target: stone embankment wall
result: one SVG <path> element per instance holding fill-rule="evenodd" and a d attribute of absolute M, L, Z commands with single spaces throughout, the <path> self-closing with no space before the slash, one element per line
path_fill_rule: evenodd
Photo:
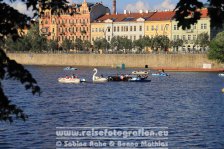
<path fill-rule="evenodd" d="M 146 65 L 153 68 L 160 68 L 181 69 L 193 69 L 197 68 L 201 69 L 206 64 L 211 64 L 212 69 L 222 69 L 224 68 L 223 64 L 219 64 L 214 61 L 208 60 L 206 54 L 139 54 L 141 55 L 135 54 L 34 54 L 8 53 L 8 56 L 13 59 L 22 64 L 29 65 L 43 65 L 66 66 L 81 66 L 98 67 L 102 66 L 111 67 L 115 67 L 124 63 L 126 67 L 137 67 L 142 68 Z"/>

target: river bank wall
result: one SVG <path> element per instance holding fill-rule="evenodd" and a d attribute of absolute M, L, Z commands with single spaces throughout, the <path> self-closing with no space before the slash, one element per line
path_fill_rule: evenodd
<path fill-rule="evenodd" d="M 19 63 L 26 65 L 39 65 L 62 66 L 77 66 L 100 67 L 114 67 L 121 66 L 121 64 L 125 64 L 125 67 L 129 67 L 144 68 L 147 64 L 149 68 L 160 69 L 162 68 L 167 70 L 180 71 L 192 71 L 190 70 L 199 71 L 221 71 L 224 69 L 224 65 L 208 59 L 206 54 L 44 54 L 22 53 L 8 53 L 7 55 L 12 59 L 16 60 Z"/>

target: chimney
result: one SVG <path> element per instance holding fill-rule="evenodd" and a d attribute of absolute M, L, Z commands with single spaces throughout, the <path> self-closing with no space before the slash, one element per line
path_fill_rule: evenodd
<path fill-rule="evenodd" d="M 113 0 L 113 14 L 116 14 L 116 0 Z"/>
<path fill-rule="evenodd" d="M 127 14 L 127 10 L 124 10 L 124 14 Z"/>

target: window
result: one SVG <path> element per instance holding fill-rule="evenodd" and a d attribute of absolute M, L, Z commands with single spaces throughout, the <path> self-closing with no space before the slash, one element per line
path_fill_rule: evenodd
<path fill-rule="evenodd" d="M 154 30 L 154 26 L 152 24 L 151 28 L 152 32 Z"/>
<path fill-rule="evenodd" d="M 207 24 L 201 24 L 201 29 L 207 29 Z"/>
<path fill-rule="evenodd" d="M 139 31 L 142 31 L 142 26 L 139 26 Z"/>
<path fill-rule="evenodd" d="M 174 34 L 173 39 L 176 40 L 176 35 L 175 36 Z"/>
<path fill-rule="evenodd" d="M 108 41 L 110 41 L 110 36 L 108 36 Z"/>
<path fill-rule="evenodd" d="M 136 31 L 136 26 L 134 26 L 134 31 Z"/>
<path fill-rule="evenodd" d="M 174 25 L 174 30 L 177 30 L 177 25 Z"/>
<path fill-rule="evenodd" d="M 183 40 L 186 40 L 186 36 L 184 34 L 183 36 Z"/>
<path fill-rule="evenodd" d="M 128 33 L 128 26 L 126 26 L 126 30 Z"/>
<path fill-rule="evenodd" d="M 132 26 L 130 26 L 130 31 L 132 31 Z"/>
<path fill-rule="evenodd" d="M 55 30 L 54 27 L 52 31 L 54 34 Z"/>
<path fill-rule="evenodd" d="M 204 29 L 207 29 L 207 24 L 204 24 Z"/>
<path fill-rule="evenodd" d="M 119 28 L 120 29 L 118 25 L 117 30 L 117 32 L 119 32 Z"/>
<path fill-rule="evenodd" d="M 121 28 L 121 32 L 123 32 L 123 25 Z"/>
<path fill-rule="evenodd" d="M 191 35 L 188 35 L 188 40 L 191 40 Z"/>
<path fill-rule="evenodd" d="M 114 32 L 116 32 L 116 27 L 114 27 Z"/>
<path fill-rule="evenodd" d="M 142 35 L 140 35 L 139 37 L 141 40 L 142 36 Z"/>
<path fill-rule="evenodd" d="M 134 40 L 136 40 L 136 36 L 134 36 Z"/>
<path fill-rule="evenodd" d="M 109 26 L 108 28 L 108 32 L 110 32 L 111 28 Z"/>
<path fill-rule="evenodd" d="M 177 35 L 177 39 L 179 39 L 179 35 Z"/>
<path fill-rule="evenodd" d="M 196 35 L 193 35 L 193 40 L 196 40 Z"/>

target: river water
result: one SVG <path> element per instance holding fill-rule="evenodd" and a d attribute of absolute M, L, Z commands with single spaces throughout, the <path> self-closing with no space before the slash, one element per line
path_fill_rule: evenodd
<path fill-rule="evenodd" d="M 149 77 L 152 81 L 147 83 L 123 82 L 110 82 L 102 84 L 95 84 L 90 82 L 78 84 L 61 84 L 57 82 L 57 78 L 70 73 L 63 71 L 63 67 L 54 67 L 26 66 L 32 73 L 43 91 L 41 96 L 32 96 L 29 91 L 25 91 L 23 86 L 19 82 L 8 80 L 4 82 L 4 89 L 7 95 L 13 102 L 17 104 L 29 115 L 29 119 L 25 122 L 16 120 L 12 124 L 0 122 L 0 148 L 19 148 L 23 149 L 30 148 L 40 148 L 44 149 L 51 148 L 56 148 L 56 127 L 167 127 L 169 132 L 168 141 L 169 148 L 188 149 L 188 148 L 197 149 L 211 148 L 212 149 L 224 149 L 224 95 L 220 92 L 224 85 L 224 78 L 218 77 L 217 73 L 176 72 L 172 72 L 169 77 Z M 121 72 L 111 68 L 99 68 L 99 74 L 109 75 L 119 73 L 129 73 L 134 69 L 127 69 Z M 80 68 L 76 73 L 90 81 L 93 73 L 92 68 Z"/>

